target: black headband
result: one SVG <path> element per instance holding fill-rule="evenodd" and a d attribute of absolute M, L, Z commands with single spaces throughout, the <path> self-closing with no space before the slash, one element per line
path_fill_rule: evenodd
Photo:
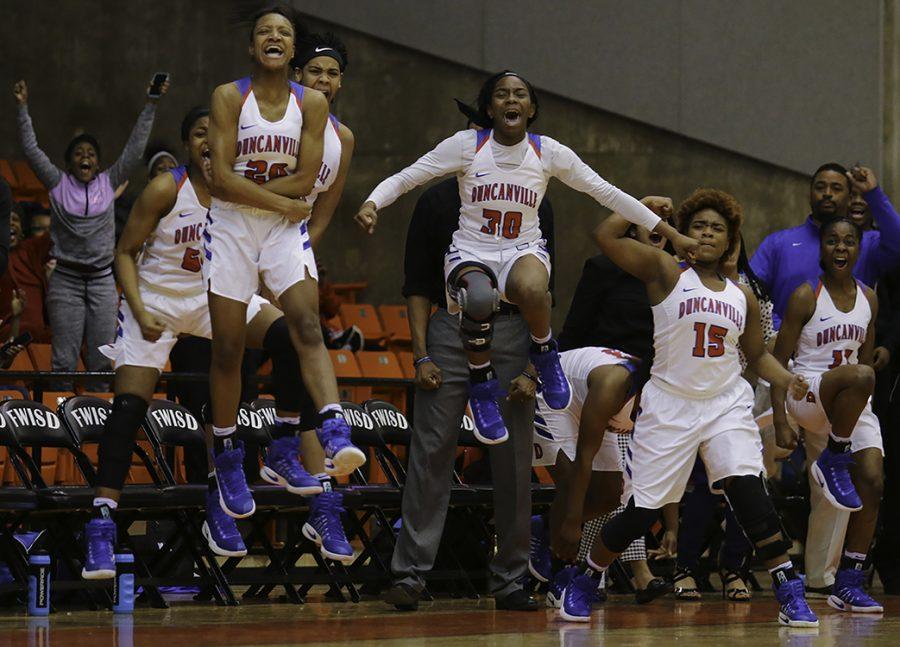
<path fill-rule="evenodd" d="M 301 68 L 314 58 L 321 56 L 327 56 L 332 58 L 338 63 L 340 71 L 343 72 L 346 66 L 344 58 L 339 51 L 331 47 L 325 46 L 318 46 L 307 50 L 295 59 L 296 67 Z"/>

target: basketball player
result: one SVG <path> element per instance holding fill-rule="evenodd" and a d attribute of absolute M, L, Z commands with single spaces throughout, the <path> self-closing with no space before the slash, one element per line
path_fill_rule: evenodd
<path fill-rule="evenodd" d="M 325 128 L 328 121 L 328 102 L 322 94 L 289 81 L 298 30 L 289 9 L 278 7 L 259 11 L 253 16 L 249 49 L 252 65 L 252 76 L 217 87 L 212 96 L 209 142 L 212 158 L 211 207 L 204 239 L 204 275 L 208 292 L 213 335 L 210 376 L 215 454 L 242 450 L 234 438 L 240 393 L 240 365 L 246 341 L 245 319 L 248 306 L 259 289 L 260 277 L 282 307 L 303 372 L 303 382 L 319 413 L 318 429 L 329 474 L 348 474 L 365 461 L 365 455 L 351 444 L 349 427 L 342 417 L 334 372 L 322 338 L 318 313 L 317 272 L 308 231 L 309 203 L 305 198 L 314 192 L 322 166 Z M 250 516 L 256 508 L 237 460 L 227 474 L 217 468 L 217 478 L 229 480 L 228 494 L 220 487 L 223 508 L 234 518 Z"/>
<path fill-rule="evenodd" d="M 880 427 L 870 405 L 876 377 L 872 365 L 875 340 L 874 325 L 878 305 L 875 293 L 854 278 L 853 271 L 859 255 L 863 231 L 855 219 L 839 217 L 822 225 L 820 232 L 820 265 L 823 271 L 816 287 L 804 282 L 790 297 L 776 344 L 775 355 L 785 366 L 793 354 L 794 369 L 809 379 L 810 391 L 802 401 L 787 400 L 787 410 L 806 432 L 807 438 L 827 436 L 827 445 L 809 468 L 826 501 L 840 509 L 852 512 L 847 527 L 843 554 L 828 603 L 837 610 L 880 614 L 884 608 L 869 596 L 863 588 L 865 560 L 875 531 L 883 485 L 883 448 Z M 792 449 L 796 446 L 796 438 L 786 419 L 784 390 L 772 386 L 773 415 L 779 446 Z M 806 444 L 812 448 L 818 443 L 811 441 Z M 813 498 L 813 505 L 822 498 Z"/>
<path fill-rule="evenodd" d="M 628 221 L 615 213 L 596 230 L 597 243 L 610 259 L 645 283 L 654 318 L 654 361 L 649 382 L 643 387 L 626 471 L 625 510 L 603 526 L 588 562 L 598 579 L 618 554 L 653 524 L 663 506 L 680 500 L 699 451 L 712 489 L 724 490 L 739 522 L 770 571 L 780 606 L 779 622 L 791 626 L 817 626 L 818 620 L 805 602 L 803 582 L 795 573 L 786 551 L 790 545 L 782 535 L 780 521 L 764 485 L 760 438 L 752 413 L 754 399 L 751 387 L 742 377 L 737 345 L 743 349 L 751 370 L 764 379 L 792 392 L 796 399 L 807 394 L 805 378 L 789 373 L 766 351 L 762 340 L 758 302 L 750 289 L 723 278 L 719 267 L 734 249 L 739 239 L 742 216 L 740 205 L 729 195 L 718 190 L 702 189 L 694 192 L 680 207 L 677 219 L 679 230 L 699 242 L 693 266 L 683 266 L 665 252 L 627 238 Z M 560 615 L 569 620 L 590 621 L 589 586 L 577 595 L 566 595 Z M 665 197 L 658 200 L 672 207 Z"/>
<path fill-rule="evenodd" d="M 330 113 L 329 124 L 325 127 L 322 166 L 313 190 L 307 200 L 313 205 L 308 227 L 310 240 L 315 250 L 331 219 L 342 194 L 354 147 L 354 136 L 350 129 Z M 298 44 L 298 54 L 293 61 L 295 77 L 301 85 L 321 92 L 328 101 L 329 105 L 333 105 L 341 88 L 348 60 L 347 48 L 341 40 L 332 33 L 312 34 Z"/>
<path fill-rule="evenodd" d="M 532 337 L 531 360 L 539 374 L 546 404 L 553 410 L 565 409 L 570 400 L 570 388 L 559 366 L 557 347 L 550 330 L 549 258 L 539 231 L 537 209 L 550 177 L 555 177 L 640 225 L 665 235 L 682 252 L 693 251 L 697 244 L 683 236 L 632 197 L 606 182 L 567 148 L 551 138 L 528 133 L 528 127 L 538 116 L 538 99 L 531 84 L 515 72 L 503 71 L 488 78 L 479 92 L 478 111 L 483 131 L 463 130 L 450 137 L 412 165 L 379 184 L 359 210 L 356 221 L 371 234 L 376 229 L 377 210 L 388 206 L 403 194 L 432 179 L 453 173 L 458 175 L 461 202 L 460 225 L 445 256 L 445 272 L 451 313 L 460 312 L 460 333 L 467 353 L 470 371 L 470 403 L 479 440 L 489 445 L 503 442 L 509 437 L 497 403 L 499 385 L 491 365 L 492 322 L 501 299 L 518 305 L 527 323 Z"/>
<path fill-rule="evenodd" d="M 100 350 L 114 361 L 116 372 L 114 408 L 100 441 L 95 516 L 86 526 L 87 557 L 82 576 L 90 580 L 115 577 L 114 546 L 117 532 L 113 518 L 130 467 L 135 436 L 142 422 L 160 374 L 179 335 L 188 334 L 209 338 L 212 328 L 201 274 L 199 246 L 210 200 L 207 178 L 209 173 L 208 108 L 193 108 L 182 122 L 182 135 L 189 161 L 188 167 L 178 167 L 155 178 L 136 201 L 116 254 L 116 271 L 126 299 L 119 313 L 116 343 Z M 272 445 L 260 474 L 268 481 L 285 486 L 292 493 L 317 496 L 311 504 L 311 516 L 302 531 L 313 540 L 320 536 L 321 551 L 328 557 L 348 562 L 354 553 L 343 535 L 340 519 L 341 505 L 339 493 L 331 493 L 321 447 L 314 447 L 310 454 L 319 459 L 314 478 L 297 463 L 296 417 L 301 406 L 300 369 L 282 312 L 256 295 L 248 308 L 247 335 L 251 346 L 266 349 L 273 357 L 277 413 Z M 223 509 L 217 479 L 210 473 L 203 533 L 215 554 L 239 557 L 247 553 L 234 519 Z M 211 468 L 242 458 L 233 450 L 217 454 Z M 306 446 L 316 442 L 315 434 L 307 434 Z M 143 250 L 139 266 L 134 258 Z"/>

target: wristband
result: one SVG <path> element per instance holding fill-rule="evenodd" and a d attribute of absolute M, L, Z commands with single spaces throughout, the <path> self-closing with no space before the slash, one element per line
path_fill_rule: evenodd
<path fill-rule="evenodd" d="M 424 356 L 416 360 L 414 360 L 414 368 L 417 368 L 422 364 L 429 362 L 433 362 L 433 360 L 427 355 Z"/>

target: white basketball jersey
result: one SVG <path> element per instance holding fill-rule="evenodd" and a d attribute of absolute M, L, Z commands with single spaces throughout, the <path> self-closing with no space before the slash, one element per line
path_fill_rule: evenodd
<path fill-rule="evenodd" d="M 632 371 L 636 371 L 640 363 L 638 359 L 620 351 L 603 347 L 584 347 L 563 352 L 559 355 L 561 368 L 571 384 L 571 401 L 566 410 L 579 421 L 588 392 L 588 378 L 591 372 L 597 367 L 617 364 L 630 365 Z M 615 429 L 616 433 L 624 433 L 630 430 L 630 426 L 626 428 Z M 546 406 L 541 398 L 541 408 L 547 410 Z M 616 416 L 609 423 L 616 423 Z"/>
<path fill-rule="evenodd" d="M 186 167 L 181 166 L 169 171 L 177 184 L 177 197 L 172 210 L 160 219 L 153 234 L 144 247 L 138 266 L 139 278 L 143 286 L 157 292 L 182 296 L 192 296 L 206 292 L 201 273 L 201 239 L 204 233 L 208 209 L 201 204 L 191 184 Z"/>
<path fill-rule="evenodd" d="M 267 121 L 261 114 L 253 92 L 250 76 L 234 82 L 243 98 L 238 127 L 234 171 L 247 177 L 262 185 L 269 180 L 294 173 L 297 167 L 303 118 L 301 110 L 304 88 L 296 83 L 290 82 L 290 96 L 284 114 L 280 120 L 275 122 Z"/>
<path fill-rule="evenodd" d="M 337 177 L 340 165 L 342 152 L 342 145 L 339 134 L 340 123 L 335 116 L 329 115 L 329 123 L 325 126 L 323 160 L 312 191 L 307 198 L 308 203 L 313 204 L 318 194 L 328 191 Z"/>
<path fill-rule="evenodd" d="M 519 245 L 533 242 L 541 238 L 538 217 L 538 207 L 543 198 L 547 183 L 541 158 L 541 139 L 539 135 L 528 134 L 528 149 L 520 167 L 506 170 L 499 168 L 494 160 L 492 148 L 494 140 L 491 129 L 476 132 L 476 151 L 472 163 L 459 178 L 458 182 L 461 201 L 460 226 L 453 236 L 454 245 L 464 249 L 477 245 L 482 246 L 486 244 L 503 248 L 514 248 Z"/>
<path fill-rule="evenodd" d="M 812 316 L 802 329 L 794 357 L 794 370 L 810 378 L 843 364 L 859 364 L 858 351 L 865 341 L 867 331 L 872 315 L 870 305 L 861 284 L 857 282 L 856 298 L 854 306 L 850 312 L 841 312 L 835 305 L 827 289 L 819 281 L 816 291 L 816 308 Z"/>
<path fill-rule="evenodd" d="M 651 307 L 654 320 L 654 359 L 650 375 L 661 388 L 685 397 L 704 398 L 713 396 L 727 389 L 740 377 L 741 371 L 738 349 L 740 337 L 744 330 L 747 308 L 746 296 L 734 282 L 727 280 L 723 291 L 713 291 L 706 287 L 692 268 L 685 268 L 672 291 L 662 302 Z"/>

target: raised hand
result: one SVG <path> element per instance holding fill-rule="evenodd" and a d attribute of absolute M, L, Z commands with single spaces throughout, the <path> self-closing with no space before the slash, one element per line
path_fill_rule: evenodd
<path fill-rule="evenodd" d="M 26 105 L 28 97 L 28 92 L 26 82 L 23 80 L 19 80 L 14 84 L 13 91 L 14 96 L 16 100 L 19 105 Z"/>
<path fill-rule="evenodd" d="M 864 193 L 873 190 L 878 186 L 878 182 L 873 170 L 867 167 L 857 164 L 847 172 L 847 176 L 851 184 L 852 188 Z"/>

